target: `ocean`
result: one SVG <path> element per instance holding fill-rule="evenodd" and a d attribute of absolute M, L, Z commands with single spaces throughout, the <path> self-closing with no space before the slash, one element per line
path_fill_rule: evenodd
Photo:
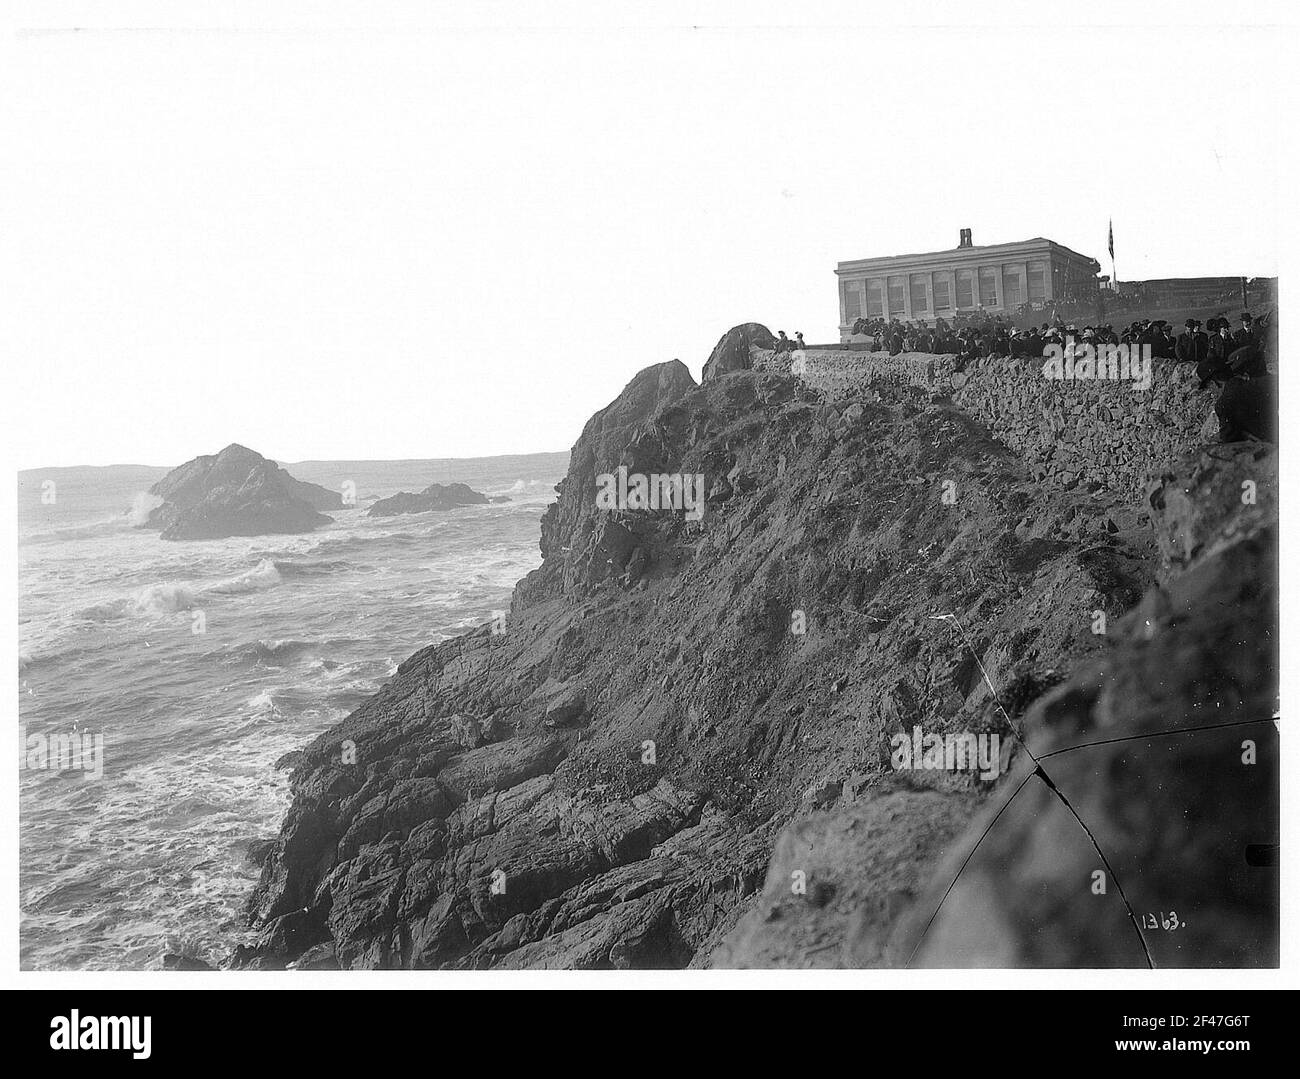
<path fill-rule="evenodd" d="M 168 469 L 132 466 L 32 470 L 18 474 L 19 735 L 72 735 L 89 749 L 102 734 L 102 777 L 87 769 L 20 768 L 20 956 L 23 969 L 151 969 L 170 951 L 217 962 L 250 934 L 241 907 L 259 872 L 246 858 L 249 843 L 275 836 L 289 801 L 287 772 L 275 772 L 274 761 L 331 726 L 380 688 L 410 653 L 491 619 L 493 610 L 507 609 L 513 583 L 539 564 L 539 520 L 567 466 L 567 453 L 460 460 L 305 462 L 285 466 L 295 477 L 339 490 L 351 480 L 359 501 L 312 534 L 171 543 L 132 525 L 147 504 L 142 493 Z M 455 480 L 510 502 L 378 519 L 364 516 L 373 498 Z"/>

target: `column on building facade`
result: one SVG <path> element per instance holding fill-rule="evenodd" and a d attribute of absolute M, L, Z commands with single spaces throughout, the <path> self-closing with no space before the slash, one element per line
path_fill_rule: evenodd
<path fill-rule="evenodd" d="M 909 272 L 905 272 L 901 275 L 903 282 L 903 316 L 904 320 L 911 321 L 912 317 L 911 294 L 911 281 Z"/>

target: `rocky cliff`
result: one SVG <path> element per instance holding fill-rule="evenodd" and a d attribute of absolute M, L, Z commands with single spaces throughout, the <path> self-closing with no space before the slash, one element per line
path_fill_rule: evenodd
<path fill-rule="evenodd" d="M 280 466 L 245 447 L 233 443 L 215 455 L 201 455 L 167 473 L 148 493 L 163 501 L 150 512 L 144 527 L 161 530 L 161 538 L 169 540 L 197 540 L 229 537 L 307 532 L 332 520 L 319 510 L 343 508 L 342 496 L 318 485 L 297 480 Z"/>
<path fill-rule="evenodd" d="M 292 804 L 248 907 L 259 941 L 231 958 L 241 967 L 602 967 L 1033 964 L 1146 965 L 1270 964 L 1277 958 L 1277 816 L 1275 578 L 1276 452 L 1257 443 L 1186 449 L 1174 460 L 1132 462 L 1147 475 L 1135 500 L 1052 483 L 944 393 L 883 379 L 829 396 L 796 374 L 753 371 L 737 354 L 697 385 L 680 362 L 645 369 L 585 427 L 541 529 L 542 566 L 518 584 L 508 619 L 413 654 L 384 689 L 294 759 Z M 898 762 L 898 746 L 924 733 L 996 748 L 986 771 Z M 659 496 L 654 509 L 627 497 L 640 476 Z M 706 497 L 695 513 L 680 495 L 699 476 Z"/>
<path fill-rule="evenodd" d="M 394 495 L 377 500 L 368 510 L 368 516 L 387 516 L 434 511 L 444 511 L 467 505 L 486 504 L 493 500 L 462 483 L 455 483 L 444 485 L 434 483 L 417 493 L 402 491 Z"/>

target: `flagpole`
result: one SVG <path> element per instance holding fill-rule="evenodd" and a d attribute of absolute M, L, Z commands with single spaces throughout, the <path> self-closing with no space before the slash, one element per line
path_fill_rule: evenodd
<path fill-rule="evenodd" d="M 1112 261 L 1112 287 L 1118 293 L 1118 277 L 1114 254 L 1113 237 L 1113 218 L 1108 221 L 1108 246 Z"/>

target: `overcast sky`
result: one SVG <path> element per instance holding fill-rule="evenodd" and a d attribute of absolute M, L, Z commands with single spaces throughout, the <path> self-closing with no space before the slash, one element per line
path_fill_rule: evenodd
<path fill-rule="evenodd" d="M 8 229 L 19 269 L 10 294 L 15 453 L 19 467 L 133 462 L 168 466 L 236 440 L 279 460 L 466 456 L 568 449 L 587 419 L 645 365 L 680 357 L 695 375 L 721 333 L 748 319 L 820 342 L 837 338 L 836 261 L 955 246 L 962 226 L 982 245 L 1044 235 L 1108 263 L 1105 230 L 1113 215 L 1119 277 L 1278 273 L 1279 142 L 1291 138 L 1283 76 L 1294 63 L 1292 33 L 1198 25 L 1069 29 L 1035 3 L 1006 9 L 1041 26 L 869 28 L 865 6 L 829 8 L 814 26 L 776 28 L 782 13 L 753 2 L 704 20 L 673 4 L 600 17 L 552 4 L 546 25 L 498 5 L 424 6 L 367 33 L 337 29 L 376 22 L 365 6 L 314 23 L 316 30 L 27 33 L 15 39 L 6 91 L 19 123 L 5 163 L 14 190 Z M 67 22 L 28 16 L 25 26 L 176 26 L 163 15 L 114 20 L 78 5 Z M 193 14 L 188 26 L 253 26 L 257 7 L 225 4 L 222 19 Z M 1130 12 L 1077 5 L 1080 15 L 1102 24 Z"/>

